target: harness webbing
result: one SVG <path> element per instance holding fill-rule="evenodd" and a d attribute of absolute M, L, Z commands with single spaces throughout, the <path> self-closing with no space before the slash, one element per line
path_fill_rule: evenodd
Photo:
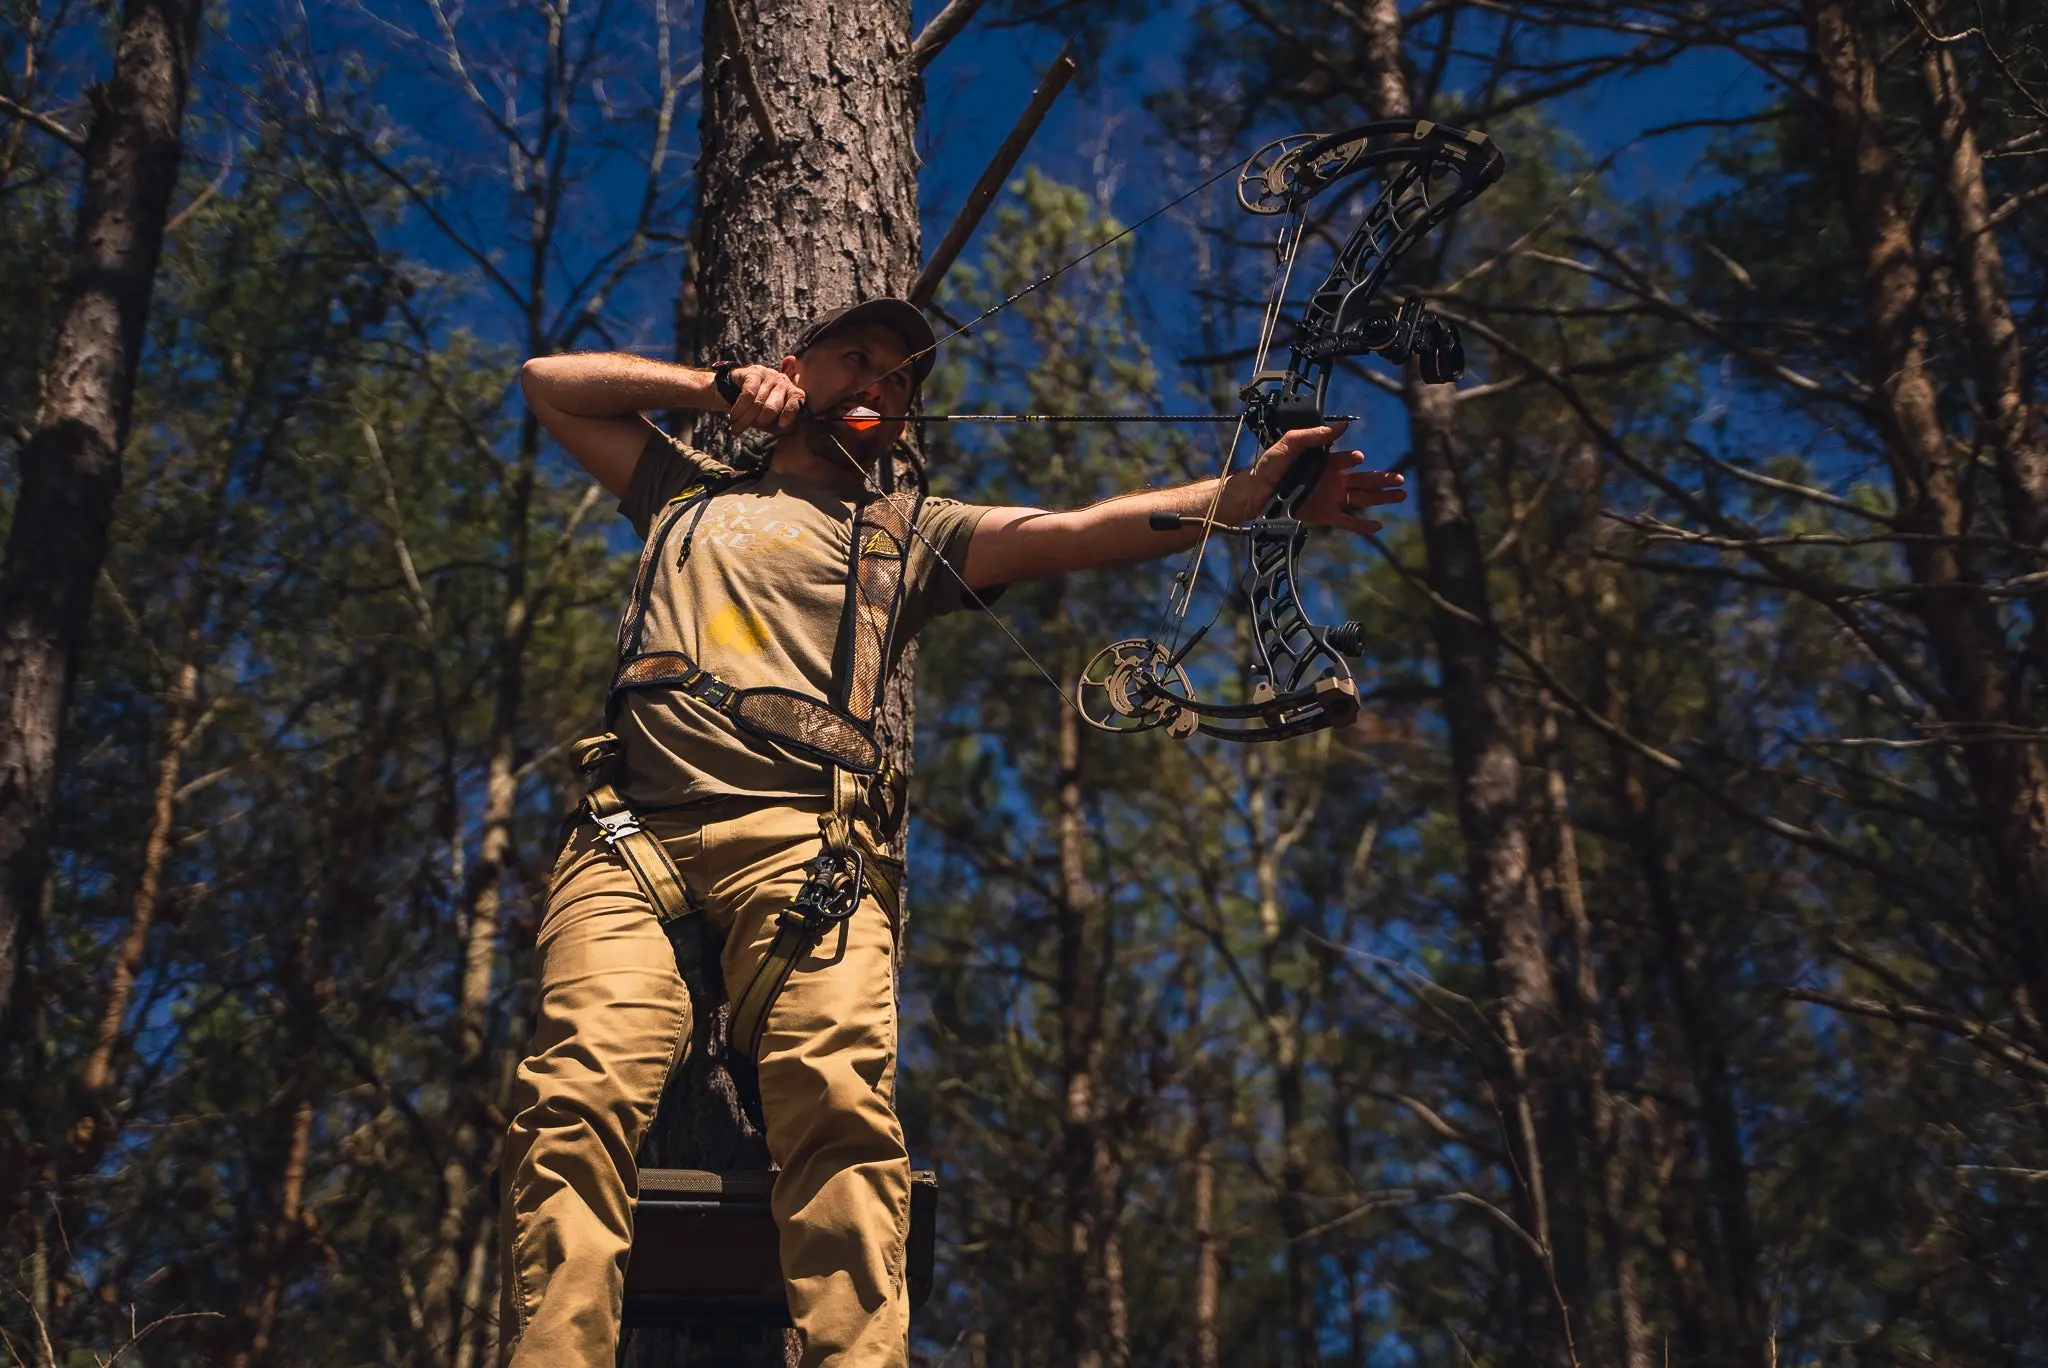
<path fill-rule="evenodd" d="M 683 528 L 676 564 L 686 561 L 697 527 L 713 498 L 758 475 L 721 471 L 688 486 L 669 502 L 651 529 L 620 630 L 619 658 L 608 696 L 608 716 L 615 717 L 622 696 L 633 689 L 673 688 L 712 708 L 739 728 L 822 766 L 843 768 L 865 776 L 878 774 L 883 763 L 873 724 L 900 615 L 913 528 L 924 497 L 922 489 L 878 495 L 860 504 L 852 531 L 847 578 L 847 600 L 834 653 L 830 699 L 772 686 L 737 688 L 681 650 L 643 650 L 652 583 L 672 535 Z"/>
<path fill-rule="evenodd" d="M 633 689 L 672 688 L 710 707 L 738 728 L 822 766 L 830 784 L 832 804 L 820 818 L 821 850 L 805 867 L 806 881 L 778 919 L 775 938 L 752 979 L 733 1004 L 732 1043 L 749 1058 L 757 1058 L 769 1011 L 799 963 L 831 928 L 854 914 L 865 891 L 894 894 L 889 880 L 856 836 L 855 819 L 870 788 L 892 789 L 900 781 L 885 769 L 873 725 L 900 621 L 909 554 L 924 495 L 921 478 L 910 492 L 884 492 L 858 504 L 851 536 L 846 603 L 833 655 L 831 697 L 822 698 L 775 686 L 737 688 L 680 650 L 643 650 L 652 585 L 671 537 L 682 528 L 676 563 L 680 569 L 711 500 L 759 474 L 719 468 L 684 488 L 662 510 L 648 536 L 620 628 L 618 664 L 607 696 L 607 721 L 615 719 L 622 698 Z M 578 742 L 578 764 L 589 785 L 583 811 L 605 841 L 620 854 L 664 925 L 695 912 L 679 871 L 658 838 L 642 826 L 616 787 L 622 747 L 614 732 Z M 695 970 L 698 936 L 670 936 L 686 979 Z M 900 795 L 884 795 L 882 816 L 900 808 Z"/>
<path fill-rule="evenodd" d="M 650 902 L 658 920 L 665 926 L 695 912 L 680 872 L 658 838 L 644 828 L 615 786 L 622 749 L 618 738 L 609 732 L 577 742 L 575 749 L 576 763 L 589 788 L 582 808 L 603 841 L 619 853 Z M 696 966 L 683 962 L 682 948 L 687 944 L 693 960 L 697 938 L 685 935 L 674 939 L 679 948 L 678 967 L 687 974 Z"/>

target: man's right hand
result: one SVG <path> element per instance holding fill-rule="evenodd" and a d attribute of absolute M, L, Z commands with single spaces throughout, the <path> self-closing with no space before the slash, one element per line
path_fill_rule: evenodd
<path fill-rule="evenodd" d="M 800 418 L 806 393 L 779 370 L 761 364 L 734 368 L 729 375 L 741 388 L 740 397 L 729 406 L 727 416 L 733 431 L 741 434 L 753 431 L 779 433 L 793 430 Z"/>

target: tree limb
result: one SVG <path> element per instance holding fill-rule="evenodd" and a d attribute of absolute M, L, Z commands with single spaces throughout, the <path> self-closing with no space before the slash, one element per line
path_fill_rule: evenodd
<path fill-rule="evenodd" d="M 922 73 L 953 38 L 963 30 L 986 0 L 948 0 L 939 13 L 928 22 L 913 42 L 912 55 L 916 69 Z"/>
<path fill-rule="evenodd" d="M 1906 1025 L 1928 1025 L 1964 1040 L 2022 1073 L 2048 1082 L 2048 1060 L 2041 1059 L 1995 1026 L 1923 1007 L 1874 999 L 1846 997 L 1813 989 L 1793 988 L 1786 995 L 1794 1000 L 1828 1007 L 1841 1012 Z"/>
<path fill-rule="evenodd" d="M 76 153 L 83 154 L 86 146 L 86 137 L 50 116 L 27 108 L 0 94 L 0 114 L 5 114 L 39 129 L 55 138 Z"/>

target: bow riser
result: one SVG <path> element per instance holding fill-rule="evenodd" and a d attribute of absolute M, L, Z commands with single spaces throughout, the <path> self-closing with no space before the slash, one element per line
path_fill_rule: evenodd
<path fill-rule="evenodd" d="M 1267 447 L 1290 431 L 1321 425 L 1333 365 L 1338 358 L 1376 352 L 1401 365 L 1416 357 L 1425 382 L 1446 383 L 1463 374 L 1463 351 L 1455 325 L 1410 300 L 1392 308 L 1374 302 L 1397 264 L 1438 225 L 1501 178 L 1506 161 L 1486 135 L 1444 128 L 1425 120 L 1372 123 L 1336 135 L 1298 135 L 1272 143 L 1249 161 L 1239 181 L 1239 201 L 1251 212 L 1289 216 L 1278 242 L 1284 267 L 1301 241 L 1306 205 L 1316 193 L 1351 175 L 1384 168 L 1380 193 L 1339 250 L 1325 279 L 1309 292 L 1285 370 L 1261 370 L 1242 388 L 1246 426 Z M 1151 639 L 1121 642 L 1100 652 L 1081 680 L 1101 690 L 1114 716 L 1091 721 L 1109 731 L 1164 729 L 1180 738 L 1195 732 L 1235 742 L 1273 741 L 1351 724 L 1360 710 L 1347 652 L 1357 650 L 1362 632 L 1355 622 L 1333 629 L 1316 625 L 1299 596 L 1299 556 L 1307 538 L 1301 510 L 1327 468 L 1329 449 L 1299 452 L 1256 521 L 1243 527 L 1248 557 L 1239 585 L 1253 625 L 1253 691 L 1244 705 L 1207 704 L 1195 699 L 1179 663 L 1194 641 L 1175 652 Z M 1191 586 L 1198 559 L 1185 575 Z"/>

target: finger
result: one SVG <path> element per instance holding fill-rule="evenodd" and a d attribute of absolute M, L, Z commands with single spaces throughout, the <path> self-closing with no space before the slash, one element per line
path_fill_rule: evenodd
<path fill-rule="evenodd" d="M 760 406 L 757 400 L 750 394 L 743 392 L 740 398 L 733 403 L 727 414 L 729 423 L 735 432 L 745 433 L 752 430 L 759 424 Z"/>
<path fill-rule="evenodd" d="M 787 427 L 786 413 L 787 399 L 784 386 L 776 383 L 768 383 L 763 386 L 758 399 L 762 426 Z"/>
<path fill-rule="evenodd" d="M 1408 496 L 1405 490 L 1357 491 L 1346 496 L 1342 507 L 1349 509 L 1392 505 L 1406 502 Z"/>
<path fill-rule="evenodd" d="M 1290 452 L 1299 455 L 1319 446 L 1327 446 L 1339 438 L 1350 424 L 1339 422 L 1326 422 L 1315 428 L 1295 428 L 1290 432 L 1282 432 L 1276 446 L 1286 446 Z"/>
<path fill-rule="evenodd" d="M 1383 472 L 1362 472 L 1343 476 L 1342 486 L 1347 496 L 1358 493 L 1405 489 L 1405 481 L 1402 476 Z"/>
<path fill-rule="evenodd" d="M 1271 449 L 1293 455 L 1330 443 L 1346 429 L 1346 424 L 1339 422 L 1291 430 L 1283 434 Z"/>

